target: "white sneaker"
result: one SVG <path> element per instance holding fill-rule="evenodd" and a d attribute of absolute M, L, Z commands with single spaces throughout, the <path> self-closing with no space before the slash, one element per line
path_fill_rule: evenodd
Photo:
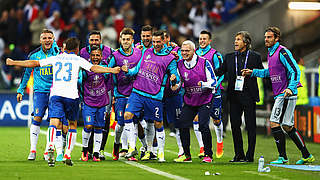
<path fill-rule="evenodd" d="M 43 159 L 46 161 L 48 161 L 49 158 L 48 153 L 49 152 L 45 152 L 43 155 Z"/>
<path fill-rule="evenodd" d="M 36 151 L 30 151 L 29 155 L 28 156 L 28 160 L 35 160 L 36 158 Z"/>
<path fill-rule="evenodd" d="M 173 132 L 171 132 L 170 131 L 169 136 L 174 137 L 177 135 Z"/>
<path fill-rule="evenodd" d="M 164 158 L 164 152 L 159 152 L 158 155 L 158 162 L 165 162 L 166 160 Z"/>

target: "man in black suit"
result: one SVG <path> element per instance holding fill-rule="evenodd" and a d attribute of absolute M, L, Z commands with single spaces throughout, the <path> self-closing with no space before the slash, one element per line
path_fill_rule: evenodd
<path fill-rule="evenodd" d="M 236 32 L 234 44 L 235 52 L 230 53 L 225 56 L 225 60 L 220 68 L 215 71 L 217 76 L 227 73 L 228 87 L 227 91 L 228 95 L 228 99 L 230 102 L 230 119 L 234 145 L 235 157 L 229 162 L 254 162 L 254 155 L 256 140 L 256 104 L 259 100 L 259 92 L 256 78 L 248 76 L 244 78 L 241 73 L 241 69 L 250 68 L 263 69 L 263 67 L 260 54 L 251 50 L 251 39 L 250 34 L 246 31 L 241 31 L 237 33 Z M 248 149 L 246 155 L 244 153 L 242 135 L 240 127 L 242 122 L 241 116 L 244 111 L 245 122 L 248 133 Z"/>

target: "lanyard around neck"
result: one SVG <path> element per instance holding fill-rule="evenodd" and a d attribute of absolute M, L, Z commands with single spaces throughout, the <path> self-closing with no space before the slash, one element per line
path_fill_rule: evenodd
<path fill-rule="evenodd" d="M 236 72 L 236 76 L 238 76 L 238 69 L 237 58 L 238 60 L 237 56 L 237 52 L 235 52 L 235 58 Z M 245 64 L 244 65 L 243 69 L 246 69 L 247 62 L 249 54 L 249 49 L 246 54 Z"/>

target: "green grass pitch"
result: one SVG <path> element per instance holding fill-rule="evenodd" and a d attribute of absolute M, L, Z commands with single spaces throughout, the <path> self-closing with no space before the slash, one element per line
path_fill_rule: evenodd
<path fill-rule="evenodd" d="M 158 163 L 157 161 L 141 162 L 131 164 L 126 161 L 112 161 L 111 157 L 107 157 L 106 161 L 98 162 L 82 162 L 79 160 L 81 153 L 81 148 L 76 145 L 72 153 L 72 158 L 75 166 L 69 167 L 61 163 L 56 163 L 56 166 L 51 169 L 43 159 L 42 154 L 44 150 L 46 139 L 44 134 L 40 135 L 37 150 L 37 160 L 28 162 L 27 158 L 29 151 L 29 129 L 24 127 L 0 127 L 0 179 L 15 179 L 19 180 L 30 179 L 43 179 L 47 180 L 54 179 L 64 179 L 68 180 L 77 179 L 106 179 L 110 180 L 115 179 L 150 179 L 154 180 L 173 179 L 212 179 L 216 178 L 223 179 L 285 179 L 320 179 L 320 172 L 316 172 L 296 170 L 274 167 L 270 167 L 272 172 L 266 173 L 257 173 L 257 166 L 258 158 L 263 154 L 266 163 L 277 158 L 277 154 L 275 144 L 272 137 L 266 137 L 262 135 L 257 135 L 257 140 L 254 163 L 231 164 L 228 161 L 233 158 L 233 144 L 230 131 L 224 141 L 224 156 L 220 159 L 214 158 L 213 164 L 203 164 L 197 157 L 199 151 L 199 147 L 193 132 L 191 132 L 191 139 L 192 163 L 174 163 L 173 160 L 177 156 L 176 152 L 178 151 L 175 138 L 169 136 L 167 131 L 165 150 L 166 163 Z M 287 153 L 291 164 L 293 164 L 302 156 L 291 140 L 287 137 Z M 320 152 L 320 144 L 307 142 L 307 146 L 310 152 L 315 156 L 316 160 L 313 164 L 319 166 Z M 106 147 L 105 151 L 111 154 L 114 137 L 110 135 Z M 206 171 L 213 173 L 219 172 L 222 175 L 216 176 L 205 176 Z M 81 130 L 79 127 L 78 132 L 77 142 L 81 142 Z M 212 131 L 213 139 L 214 151 L 216 146 L 215 132 Z M 244 136 L 244 146 L 246 149 L 246 136 Z M 136 145 L 140 146 L 139 141 Z M 47 130 L 43 127 L 42 130 Z"/>

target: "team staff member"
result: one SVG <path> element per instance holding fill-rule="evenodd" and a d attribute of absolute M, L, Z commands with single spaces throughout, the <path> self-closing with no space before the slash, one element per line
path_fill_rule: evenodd
<path fill-rule="evenodd" d="M 195 46 L 193 42 L 189 40 L 183 42 L 181 49 L 181 53 L 183 60 L 178 61 L 178 70 L 181 75 L 181 80 L 184 84 L 184 88 L 185 92 L 183 96 L 184 104 L 182 108 L 181 116 L 178 121 L 178 124 L 180 132 L 180 136 L 184 152 L 184 155 L 174 160 L 176 162 L 191 162 L 190 143 L 190 132 L 189 128 L 192 126 L 194 118 L 198 113 L 199 119 L 199 129 L 201 133 L 204 145 L 205 156 L 202 162 L 211 163 L 212 161 L 212 138 L 209 126 L 211 106 L 212 106 L 213 94 L 212 89 L 214 89 L 217 82 L 212 66 L 210 62 L 204 58 L 199 56 L 195 52 Z M 176 89 L 177 85 L 172 89 Z"/>
<path fill-rule="evenodd" d="M 243 69 L 243 75 L 250 75 L 253 77 L 270 77 L 272 84 L 272 88 L 275 98 L 275 102 L 271 114 L 270 120 L 271 126 L 271 130 L 275 140 L 279 154 L 279 156 L 277 160 L 271 162 L 271 164 L 283 164 L 289 162 L 286 153 L 286 144 L 284 130 L 294 142 L 302 154 L 302 158 L 295 163 L 298 164 L 302 164 L 314 162 L 315 158 L 309 152 L 302 137 L 299 132 L 294 126 L 294 111 L 297 99 L 297 87 L 299 86 L 300 74 L 301 73 L 297 64 L 290 51 L 279 43 L 281 38 L 280 29 L 276 27 L 268 27 L 265 32 L 265 45 L 268 49 L 268 69 Z"/>
<path fill-rule="evenodd" d="M 24 90 L 30 77 L 32 71 L 33 71 L 34 83 L 34 95 L 33 100 L 34 108 L 33 113 L 33 118 L 30 129 L 30 152 L 27 160 L 36 160 L 36 148 L 40 131 L 40 126 L 42 119 L 45 114 L 45 112 L 48 107 L 49 100 L 50 90 L 52 83 L 52 66 L 43 66 L 45 67 L 26 68 L 17 92 L 17 101 L 21 102 L 24 94 Z M 40 36 L 40 44 L 42 45 L 30 53 L 28 59 L 40 60 L 48 57 L 55 56 L 59 53 L 59 49 L 54 40 L 54 35 L 52 31 L 44 29 Z M 46 156 L 46 152 L 44 155 Z"/>
<path fill-rule="evenodd" d="M 251 50 L 251 39 L 250 34 L 246 31 L 239 31 L 235 36 L 234 46 L 235 52 L 230 53 L 225 56 L 225 60 L 222 65 L 222 67 L 215 71 L 217 76 L 220 76 L 228 72 L 228 87 L 227 91 L 230 104 L 230 118 L 234 147 L 235 156 L 230 162 L 254 162 L 254 155 L 256 140 L 256 104 L 259 100 L 259 93 L 256 77 L 243 77 L 241 73 L 241 69 L 250 68 L 263 69 L 263 67 L 260 54 Z M 246 128 L 248 132 L 248 151 L 244 155 L 242 134 L 240 128 L 242 121 L 241 117 L 243 112 L 244 113 Z"/>
<path fill-rule="evenodd" d="M 81 57 L 90 61 L 90 55 L 92 48 L 92 46 L 99 46 L 102 51 L 102 63 L 108 65 L 107 61 L 109 57 L 112 53 L 113 49 L 109 47 L 102 44 L 101 33 L 98 31 L 91 31 L 89 35 L 89 40 L 88 38 L 89 45 L 85 47 L 80 50 L 80 57 Z M 109 132 L 110 124 L 110 115 L 112 103 L 111 103 L 106 106 L 106 116 L 105 120 L 106 120 L 105 126 L 102 130 L 103 137 L 100 150 L 100 158 L 101 160 L 105 160 L 104 151 L 105 144 L 106 144 Z M 93 135 L 90 136 L 89 145 L 89 159 L 93 158 L 92 157 L 93 147 Z M 108 83 L 109 99 L 110 103 L 112 100 L 111 91 L 112 87 L 111 82 L 111 78 L 107 78 L 110 79 L 110 83 Z"/>

